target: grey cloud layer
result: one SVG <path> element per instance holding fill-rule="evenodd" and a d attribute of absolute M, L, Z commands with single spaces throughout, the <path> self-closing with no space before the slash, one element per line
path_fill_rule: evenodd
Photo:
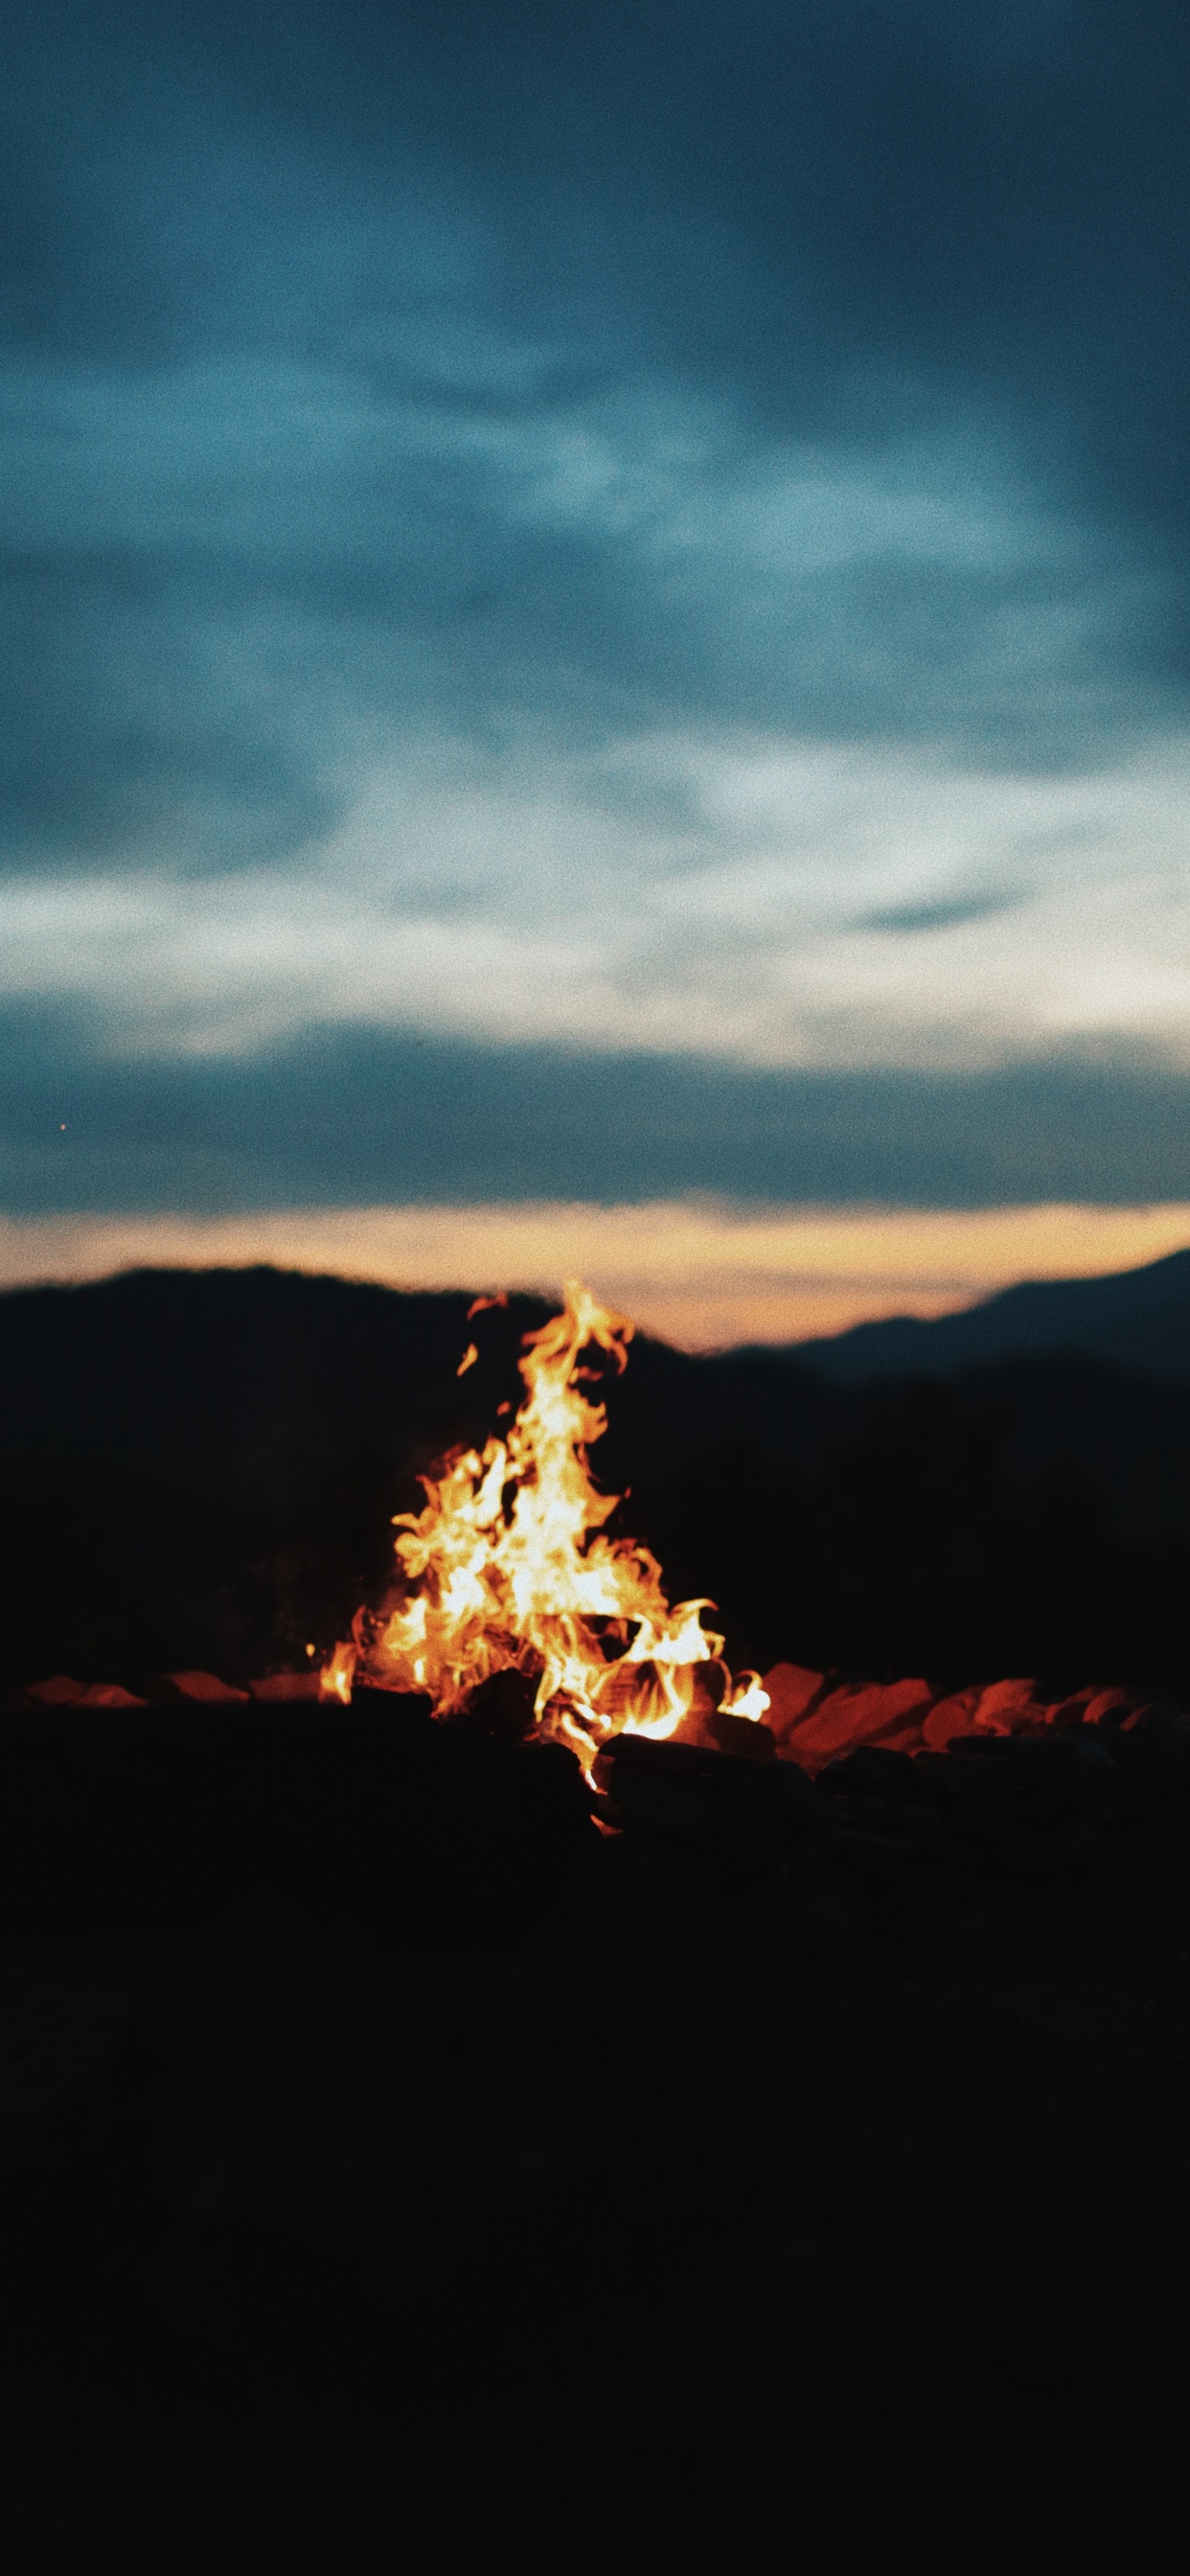
<path fill-rule="evenodd" d="M 376 735 L 426 725 L 489 740 L 530 721 L 567 743 L 651 724 L 739 722 L 823 738 L 894 737 L 1003 763 L 1083 763 L 1185 717 L 1184 258 L 1179 92 L 1188 39 L 1173 10 L 1069 7 L 1000 13 L 993 36 L 950 11 L 905 6 L 522 6 L 210 5 L 178 17 L 148 8 L 51 8 L 15 29 L 6 225 L 3 568 L 11 683 L 0 828 L 11 858 L 38 869 L 84 858 L 205 869 L 302 850 L 329 830 Z"/>
<path fill-rule="evenodd" d="M 1144 1063 L 1072 1056 L 976 1076 L 913 1072 L 756 1074 L 705 1062 L 639 1055 L 590 1059 L 559 1049 L 488 1049 L 356 1032 L 327 1033 L 241 1062 L 111 1062 L 79 1027 L 43 1013 L 8 1013 L 0 1027 L 0 1202 L 11 1211 L 205 1211 L 559 1197 L 612 1203 L 707 1191 L 738 1200 L 905 1203 L 952 1208 L 1085 1199 L 1124 1205 L 1190 1199 L 1190 1077 Z"/>

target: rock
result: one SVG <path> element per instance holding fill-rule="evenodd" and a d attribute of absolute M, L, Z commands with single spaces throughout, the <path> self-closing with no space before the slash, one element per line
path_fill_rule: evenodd
<path fill-rule="evenodd" d="M 72 1705 L 80 1709 L 116 1710 L 145 1709 L 150 1705 L 149 1701 L 125 1689 L 123 1685 L 115 1683 L 96 1683 L 88 1686 Z"/>
<path fill-rule="evenodd" d="M 1029 1678 L 1013 1678 L 982 1686 L 974 1685 L 935 1703 L 924 1718 L 921 1730 L 922 1746 L 933 1752 L 944 1752 L 948 1745 L 982 1736 L 1016 1736 L 1027 1730 L 1037 1732 L 1052 1725 L 1056 1712 L 1036 1696 L 1036 1684 Z M 1081 1712 L 1082 1702 L 1061 1704 Z"/>
<path fill-rule="evenodd" d="M 808 1713 L 825 1689 L 824 1674 L 787 1662 L 778 1662 L 762 1677 L 764 1690 L 769 1694 L 770 1706 L 766 1722 L 779 1742 L 790 1728 Z"/>
<path fill-rule="evenodd" d="M 1021 1678 L 1003 1680 L 982 1689 L 975 1713 L 975 1726 L 978 1731 L 1002 1735 L 1017 1734 L 1024 1727 L 1044 1727 L 1049 1716 L 1046 1703 L 1038 1698 L 1034 1680 Z"/>
<path fill-rule="evenodd" d="M 921 1794 L 915 1762 L 905 1753 L 892 1751 L 882 1746 L 862 1746 L 827 1765 L 819 1775 L 819 1790 L 830 1796 L 840 1795 L 875 1800 L 892 1805 L 916 1802 Z"/>
<path fill-rule="evenodd" d="M 95 1682 L 85 1685 L 66 1675 L 56 1675 L 42 1682 L 26 1685 L 20 1696 L 24 1704 L 49 1710 L 65 1708 L 119 1709 L 124 1708 L 143 1708 L 149 1705 L 148 1701 L 129 1691 L 121 1684 L 112 1682 Z"/>
<path fill-rule="evenodd" d="M 828 1828 L 831 1821 L 830 1802 L 811 1778 L 790 1755 L 782 1754 L 776 1766 L 774 1776 L 777 1786 L 777 1793 L 783 1800 L 788 1816 L 808 1828 Z"/>
<path fill-rule="evenodd" d="M 909 1679 L 890 1685 L 844 1685 L 829 1693 L 806 1718 L 785 1731 L 784 1742 L 803 1765 L 813 1772 L 838 1755 L 893 1731 L 919 1710 L 925 1713 L 935 1697 L 927 1681 Z"/>
<path fill-rule="evenodd" d="M 21 1695 L 25 1703 L 50 1708 L 73 1704 L 82 1698 L 86 1685 L 69 1675 L 57 1674 L 40 1681 L 25 1685 Z"/>
<path fill-rule="evenodd" d="M 180 1701 L 204 1705 L 214 1705 L 236 1703 L 247 1704 L 250 1697 L 248 1690 L 227 1683 L 217 1676 L 205 1671 L 188 1669 L 153 1676 L 150 1686 L 154 1694 L 168 1701 Z"/>
<path fill-rule="evenodd" d="M 320 1671 L 303 1669 L 298 1671 L 275 1674 L 248 1682 L 248 1692 L 253 1700 L 267 1704 L 309 1701 L 318 1702 L 322 1699 Z"/>
<path fill-rule="evenodd" d="M 1089 1697 L 1083 1709 L 1081 1722 L 1084 1726 L 1113 1727 L 1127 1720 L 1131 1704 L 1126 1695 L 1118 1688 L 1108 1688 L 1095 1690 Z"/>
<path fill-rule="evenodd" d="M 921 1721 L 921 1737 L 924 1748 L 942 1754 L 950 1744 L 975 1732 L 975 1714 L 980 1698 L 980 1688 L 974 1687 L 950 1695 L 934 1704 Z"/>

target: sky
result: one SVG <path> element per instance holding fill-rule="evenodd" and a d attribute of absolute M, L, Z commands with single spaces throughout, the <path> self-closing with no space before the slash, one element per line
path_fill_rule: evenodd
<path fill-rule="evenodd" d="M 187 7 L 6 7 L 0 230 L 0 531 L 4 632 L 0 786 L 0 1279 L 85 1275 L 117 1258 L 283 1255 L 412 1280 L 548 1283 L 570 1266 L 635 1289 L 644 1319 L 687 1339 L 780 1338 L 881 1310 L 937 1311 L 1022 1272 L 1115 1267 L 1190 1240 L 1190 704 L 1186 93 L 1190 21 L 1158 0 L 1011 0 L 976 11 L 933 0 L 483 0 L 195 0 Z"/>

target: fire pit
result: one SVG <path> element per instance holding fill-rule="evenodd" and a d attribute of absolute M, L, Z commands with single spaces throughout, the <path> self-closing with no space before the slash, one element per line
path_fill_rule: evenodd
<path fill-rule="evenodd" d="M 702 1599 L 671 1607 L 650 1549 L 607 1528 L 619 1501 L 593 1484 L 588 1451 L 606 1428 L 588 1353 L 623 1369 L 633 1327 L 571 1282 L 562 1312 L 524 1341 L 522 1405 L 504 1435 L 453 1453 L 424 1481 L 424 1510 L 397 1516 L 395 1584 L 380 1611 L 364 1608 L 323 1668 L 236 1683 L 193 1669 L 154 1676 L 140 1689 L 58 1675 L 28 1686 L 9 1707 L 6 1737 L 8 1846 L 0 1876 L 0 1917 L 16 1926 L 187 1921 L 264 1883 L 313 1912 L 468 1938 L 478 1921 L 514 1922 L 569 1878 L 582 1886 L 596 1842 L 626 1836 L 685 1853 L 718 1884 L 800 1886 L 816 1919 L 832 1869 L 928 1915 L 930 1894 L 971 1911 L 965 1879 L 1035 1846 L 1039 1871 L 1092 1851 L 1118 1791 L 1182 1756 L 1190 1722 L 1179 1710 L 1095 1683 L 1055 1703 L 1018 1678 L 940 1695 L 923 1679 L 863 1685 L 787 1662 L 733 1679 Z M 834 1919 L 858 1914 L 837 1883 Z"/>

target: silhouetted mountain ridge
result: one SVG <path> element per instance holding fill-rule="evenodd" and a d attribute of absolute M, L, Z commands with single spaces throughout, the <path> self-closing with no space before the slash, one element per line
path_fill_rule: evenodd
<path fill-rule="evenodd" d="M 654 1545 L 672 1598 L 710 1596 L 736 1666 L 784 1657 L 883 1679 L 920 1671 L 947 1682 L 1031 1671 L 1067 1689 L 1095 1677 L 1190 1691 L 1183 1605 L 1190 1577 L 1190 1381 L 1160 1378 L 1087 1349 L 1016 1350 L 936 1373 L 848 1381 L 821 1366 L 821 1351 L 745 1350 L 699 1358 L 639 1336 L 624 1377 L 607 1380 L 609 1427 L 592 1460 L 603 1489 L 626 1495 L 618 1523 Z M 361 1597 L 379 1601 L 392 1574 L 392 1514 L 420 1502 L 417 1477 L 450 1445 L 483 1439 L 519 1393 L 520 1338 L 550 1310 L 525 1296 L 469 1322 L 465 1293 L 424 1294 L 261 1268 L 240 1271 L 140 1272 L 82 1287 L 21 1290 L 0 1297 L 0 1540 L 7 1576 L 3 1661 L 9 1678 L 58 1668 L 113 1679 L 191 1663 L 241 1675 L 300 1660 L 341 1634 Z M 1130 1295 L 1151 1295 L 1154 1271 L 1131 1275 Z M 460 1380 L 458 1360 L 473 1337 L 481 1356 Z M 1153 1270 L 1185 1282 L 1190 1255 Z"/>
<path fill-rule="evenodd" d="M 1086 1279 L 1022 1282 L 960 1312 L 929 1320 L 903 1316 L 858 1325 L 843 1333 L 786 1346 L 788 1357 L 811 1364 L 837 1379 L 854 1381 L 894 1375 L 946 1375 L 958 1369 L 1018 1355 L 1077 1351 L 1161 1378 L 1190 1382 L 1190 1248 L 1131 1271 Z"/>

